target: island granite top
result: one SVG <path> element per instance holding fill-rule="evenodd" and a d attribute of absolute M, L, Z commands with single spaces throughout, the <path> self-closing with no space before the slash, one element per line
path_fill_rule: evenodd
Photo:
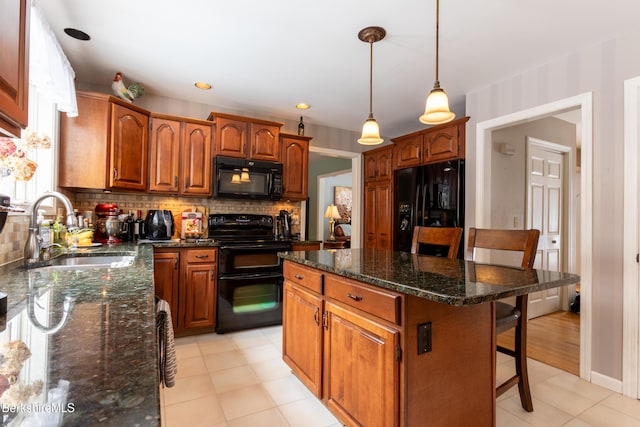
<path fill-rule="evenodd" d="M 78 255 L 100 252 L 136 255 L 133 265 L 121 268 L 73 269 L 23 269 L 21 260 L 0 267 L 0 290 L 8 295 L 8 314 L 0 317 L 0 354 L 17 358 L 18 353 L 5 347 L 6 343 L 22 341 L 32 354 L 8 372 L 6 364 L 0 363 L 0 380 L 8 376 L 11 386 L 6 390 L 0 386 L 0 406 L 6 422 L 15 420 L 18 426 L 37 416 L 53 419 L 52 425 L 86 426 L 91 425 L 125 426 L 160 426 L 159 382 L 157 364 L 155 297 L 153 287 L 153 245 L 120 244 L 113 246 L 77 250 Z M 65 404 L 56 406 L 46 394 L 52 389 L 64 386 L 67 381 L 68 385 Z M 32 398 L 11 395 L 20 389 L 19 383 L 40 390 Z M 10 412 L 11 408 L 20 408 L 19 404 L 25 404 L 23 411 Z"/>
<path fill-rule="evenodd" d="M 483 303 L 511 296 L 515 296 L 576 283 L 580 280 L 579 276 L 567 273 L 493 265 L 455 259 L 451 259 L 384 250 L 368 249 L 339 249 L 333 250 L 284 252 L 279 255 L 284 259 L 373 285 L 449 305 L 462 306 Z"/>

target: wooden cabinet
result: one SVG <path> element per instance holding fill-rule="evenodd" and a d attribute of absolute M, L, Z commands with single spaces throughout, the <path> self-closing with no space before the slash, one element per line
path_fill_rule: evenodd
<path fill-rule="evenodd" d="M 5 0 L 0 3 L 0 132 L 10 136 L 19 137 L 22 129 L 27 127 L 28 121 L 29 58 L 29 28 L 30 0 Z"/>
<path fill-rule="evenodd" d="M 393 153 L 394 159 L 394 169 L 399 169 L 431 163 L 462 158 L 465 158 L 465 125 L 469 118 L 468 116 L 442 125 L 435 126 L 419 131 L 391 139 L 394 143 Z"/>
<path fill-rule="evenodd" d="M 328 408 L 342 420 L 348 420 L 347 425 L 354 425 L 388 427 L 399 425 L 399 360 L 396 356 L 396 350 L 399 346 L 400 333 L 353 310 L 346 309 L 327 300 L 325 304 L 326 319 L 325 347 L 325 385 L 324 396 Z"/>
<path fill-rule="evenodd" d="M 180 261 L 180 250 L 156 250 L 154 253 L 154 282 L 155 294 L 161 299 L 166 300 L 169 304 L 171 309 L 171 313 L 174 330 L 178 331 L 178 295 L 179 283 Z"/>
<path fill-rule="evenodd" d="M 301 251 L 320 250 L 321 248 L 321 242 L 317 241 L 319 242 L 293 242 L 292 245 L 292 250 L 295 251 Z"/>
<path fill-rule="evenodd" d="M 156 248 L 154 252 L 154 283 L 156 295 L 170 302 L 174 331 L 178 336 L 186 334 L 212 332 L 215 326 L 216 310 L 217 254 L 217 248 Z"/>
<path fill-rule="evenodd" d="M 393 209 L 393 191 L 392 146 L 372 150 L 364 153 L 365 164 L 364 221 L 364 248 L 371 248 L 392 249 L 393 239 L 392 233 Z"/>
<path fill-rule="evenodd" d="M 283 173 L 283 199 L 288 200 L 306 200 L 308 196 L 308 175 L 309 143 L 312 138 L 310 137 L 286 134 L 281 134 Z"/>
<path fill-rule="evenodd" d="M 345 424 L 351 426 L 361 425 L 386 427 L 400 425 L 400 329 L 376 315 L 391 310 L 384 316 L 399 320 L 403 297 L 392 292 L 383 292 L 360 285 L 356 282 L 286 261 L 284 267 L 285 285 L 283 319 L 283 359 L 302 382 Z"/>
<path fill-rule="evenodd" d="M 294 371 L 299 379 L 313 392 L 315 396 L 321 398 L 322 388 L 322 324 L 323 302 L 321 297 L 302 286 L 291 281 L 284 281 L 283 325 L 296 325 L 283 328 L 283 359 Z"/>
<path fill-rule="evenodd" d="M 375 180 L 387 180 L 392 179 L 393 175 L 392 162 L 392 146 L 386 146 L 363 153 L 364 159 L 365 182 Z"/>
<path fill-rule="evenodd" d="M 211 248 L 202 249 L 185 249 L 185 262 L 184 267 L 185 273 L 180 288 L 180 295 L 184 296 L 182 307 L 184 311 L 184 329 L 208 327 L 214 328 L 215 324 L 215 313 L 217 270 L 217 249 Z"/>
<path fill-rule="evenodd" d="M 221 113 L 211 112 L 207 119 L 215 122 L 215 133 L 216 155 L 279 162 L 281 161 L 281 152 L 279 136 L 282 123 L 280 123 Z"/>
<path fill-rule="evenodd" d="M 412 134 L 407 136 L 394 139 L 394 168 L 397 169 L 421 165 L 423 162 L 423 134 Z"/>
<path fill-rule="evenodd" d="M 285 259 L 284 267 L 285 285 L 283 323 L 283 358 L 293 372 L 328 408 L 346 426 L 440 426 L 495 425 L 495 338 L 494 331 L 495 305 L 490 303 L 461 307 L 444 304 L 383 288 Z M 364 261 L 373 263 L 376 257 L 389 255 L 384 251 L 364 251 L 361 256 L 372 258 Z M 427 350 L 417 335 L 429 327 L 426 339 L 431 345 Z M 464 405 L 451 405 L 460 396 L 464 396 Z"/>
<path fill-rule="evenodd" d="M 111 190 L 115 189 L 145 191 L 147 186 L 149 112 L 108 95 L 100 93 L 77 92 L 79 116 L 71 118 L 62 114 L 60 125 L 60 143 L 59 186 L 63 187 Z"/>
<path fill-rule="evenodd" d="M 150 154 L 149 165 L 149 192 L 186 195 L 209 196 L 212 192 L 212 123 L 191 119 L 160 115 L 151 113 L 151 122 Z"/>

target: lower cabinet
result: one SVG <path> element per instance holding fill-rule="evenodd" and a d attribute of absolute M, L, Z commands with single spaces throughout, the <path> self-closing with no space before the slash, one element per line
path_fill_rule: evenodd
<path fill-rule="evenodd" d="M 494 331 L 495 305 L 488 303 L 461 307 L 435 302 L 408 294 L 404 294 L 290 261 L 284 260 L 283 358 L 292 371 L 326 406 L 347 427 L 437 426 L 441 427 L 474 425 L 483 426 L 495 425 L 495 338 Z M 419 331 L 424 331 L 425 324 L 429 326 L 428 338 L 423 337 L 420 345 Z M 424 349 L 425 338 L 430 345 Z"/>
<path fill-rule="evenodd" d="M 202 332 L 212 332 L 215 326 L 216 312 L 217 256 L 217 248 L 157 248 L 154 252 L 154 278 L 156 295 L 160 298 L 167 300 L 171 307 L 175 335 L 185 335 Z"/>
<path fill-rule="evenodd" d="M 286 262 L 284 268 L 285 283 L 283 317 L 283 358 L 298 378 L 346 425 L 360 426 L 385 427 L 400 425 L 400 328 L 376 316 L 379 311 L 395 319 L 402 300 L 401 296 L 394 293 L 382 293 L 359 285 L 352 281 L 334 276 L 327 280 L 326 274 L 291 263 Z"/>

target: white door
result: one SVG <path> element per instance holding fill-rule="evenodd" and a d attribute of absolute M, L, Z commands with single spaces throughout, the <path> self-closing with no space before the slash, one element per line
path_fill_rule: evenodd
<path fill-rule="evenodd" d="M 540 230 L 540 235 L 534 267 L 552 271 L 561 271 L 562 265 L 563 181 L 564 153 L 549 147 L 552 144 L 528 138 L 527 151 L 527 191 L 528 227 Z M 561 310 L 560 287 L 543 291 L 531 293 L 529 297 L 528 319 Z"/>

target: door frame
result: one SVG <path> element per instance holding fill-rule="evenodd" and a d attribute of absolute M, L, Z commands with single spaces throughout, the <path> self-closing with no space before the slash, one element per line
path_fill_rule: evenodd
<path fill-rule="evenodd" d="M 352 163 L 351 171 L 352 173 L 352 218 L 362 218 L 363 212 L 363 171 L 363 166 L 362 153 L 351 152 L 320 147 L 310 146 L 308 151 L 324 155 L 351 159 Z M 359 224 L 352 224 L 351 230 L 352 234 L 350 244 L 352 248 L 358 248 L 362 247 L 363 221 L 359 221 Z M 316 213 L 305 211 L 305 215 L 316 215 Z"/>
<path fill-rule="evenodd" d="M 640 314 L 638 308 L 640 293 L 639 265 L 635 256 L 640 252 L 639 243 L 639 234 L 640 226 L 638 216 L 639 199 L 638 195 L 640 175 L 638 171 L 639 155 L 638 143 L 640 139 L 640 121 L 638 117 L 640 113 L 640 77 L 635 77 L 624 81 L 624 184 L 623 197 L 624 201 L 623 218 L 623 279 L 623 347 L 622 393 L 633 398 L 640 398 L 640 347 L 638 341 L 640 337 Z"/>
<path fill-rule="evenodd" d="M 580 377 L 591 382 L 591 371 L 592 297 L 593 212 L 593 95 L 592 91 L 485 121 L 476 124 L 476 200 L 475 227 L 490 227 L 491 171 L 492 131 L 548 116 L 579 107 L 581 115 L 580 129 L 582 146 L 580 158 L 581 170 L 581 183 L 580 187 L 581 201 L 580 211 L 581 217 L 580 235 L 581 285 L 580 346 Z"/>
<path fill-rule="evenodd" d="M 568 146 L 549 141 L 527 136 L 526 143 L 526 155 L 527 163 L 526 168 L 527 176 L 526 180 L 527 184 L 527 195 L 526 199 L 527 209 L 527 227 L 531 227 L 531 219 L 529 213 L 529 171 L 530 166 L 529 161 L 530 147 L 533 146 L 549 151 L 562 154 L 562 161 L 563 175 L 561 180 L 562 190 L 562 202 L 561 231 L 560 236 L 562 244 L 560 256 L 561 258 L 561 271 L 570 271 L 575 272 L 577 267 L 577 258 L 575 249 L 576 235 L 576 225 L 574 221 L 568 220 L 575 217 L 577 208 L 574 199 L 571 195 L 577 192 L 574 186 L 574 173 L 570 168 L 576 164 L 575 157 L 575 150 Z M 571 291 L 568 286 L 563 286 L 560 291 L 560 305 L 562 310 L 568 310 L 570 301 L 576 295 L 574 284 Z"/>

